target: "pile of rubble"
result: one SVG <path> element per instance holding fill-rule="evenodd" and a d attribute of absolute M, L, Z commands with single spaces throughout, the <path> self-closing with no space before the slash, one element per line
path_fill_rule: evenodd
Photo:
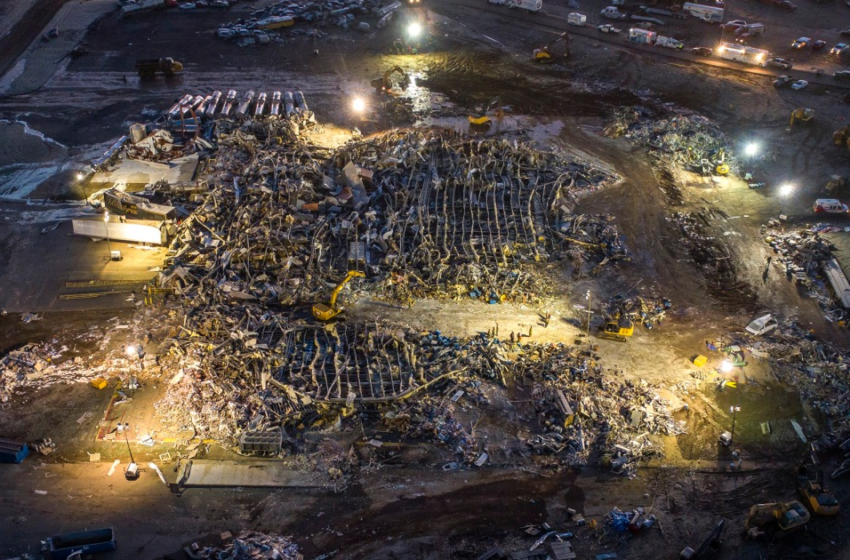
<path fill-rule="evenodd" d="M 83 359 L 79 357 L 68 359 L 62 356 L 70 351 L 67 346 L 60 346 L 56 340 L 37 344 L 28 344 L 21 348 L 11 351 L 0 358 L 0 402 L 8 402 L 14 394 L 26 388 L 42 388 L 57 384 L 72 382 L 87 382 L 99 376 L 101 368 L 92 369 L 86 366 Z"/>
<path fill-rule="evenodd" d="M 822 226 L 815 226 L 808 230 L 784 231 L 779 221 L 771 220 L 762 230 L 763 238 L 778 256 L 777 261 L 784 265 L 787 278 L 794 280 L 797 285 L 808 289 L 809 296 L 817 299 L 827 319 L 833 322 L 846 321 L 848 317 L 847 310 L 832 296 L 824 279 L 827 269 L 844 275 L 833 255 L 835 248 L 830 242 L 820 236 L 820 232 L 825 230 Z"/>
<path fill-rule="evenodd" d="M 735 167 L 734 159 L 729 151 L 725 137 L 719 126 L 702 115 L 684 109 L 665 106 L 665 115 L 659 115 L 657 111 L 642 107 L 632 107 L 620 109 L 615 113 L 613 122 L 602 133 L 613 138 L 624 137 L 637 144 L 649 147 L 653 151 L 663 154 L 665 161 L 678 163 L 702 170 L 704 166 L 723 162 L 731 167 Z"/>
<path fill-rule="evenodd" d="M 162 287 L 173 287 L 190 299 L 221 302 L 232 301 L 291 304 L 317 301 L 351 269 L 367 273 L 369 289 L 377 296 L 405 302 L 414 297 L 474 297 L 487 301 L 537 301 L 542 290 L 539 264 L 557 261 L 566 256 L 578 266 L 588 259 L 593 267 L 628 256 L 615 227 L 607 216 L 575 216 L 570 209 L 580 195 L 605 185 L 613 177 L 551 153 L 541 153 L 516 140 L 497 138 L 475 141 L 445 129 L 394 131 L 347 145 L 335 153 L 302 143 L 280 144 L 281 126 L 291 131 L 285 121 L 252 120 L 220 137 L 216 162 L 208 167 L 203 180 L 212 188 L 206 202 L 182 225 L 173 248 L 176 266 L 161 277 Z"/>
<path fill-rule="evenodd" d="M 298 546 L 292 542 L 289 537 L 271 535 L 250 531 L 244 531 L 235 538 L 228 532 L 222 534 L 220 545 L 203 547 L 195 543 L 184 549 L 189 558 L 197 559 L 238 560 L 251 560 L 259 558 L 270 558 L 280 560 L 302 560 L 303 556 L 298 551 Z"/>

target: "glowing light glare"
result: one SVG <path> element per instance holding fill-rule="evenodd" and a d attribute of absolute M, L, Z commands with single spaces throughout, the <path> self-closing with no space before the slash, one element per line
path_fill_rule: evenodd
<path fill-rule="evenodd" d="M 725 52 L 726 49 L 724 45 L 723 47 L 722 45 L 718 47 L 717 50 L 718 53 L 721 53 Z"/>
<path fill-rule="evenodd" d="M 763 53 L 759 53 L 756 57 L 756 58 L 758 61 L 762 61 L 764 59 L 764 55 Z"/>
<path fill-rule="evenodd" d="M 722 372 L 726 373 L 730 372 L 733 368 L 733 364 L 728 360 L 725 360 L 721 363 L 720 368 Z"/>
<path fill-rule="evenodd" d="M 366 107 L 366 103 L 364 99 L 360 97 L 355 97 L 352 101 L 352 109 L 356 112 L 360 113 L 364 111 Z"/>
<path fill-rule="evenodd" d="M 779 187 L 779 195 L 783 197 L 787 197 L 791 195 L 795 190 L 795 186 L 789 183 L 785 183 Z"/>
<path fill-rule="evenodd" d="M 416 22 L 414 22 L 409 25 L 407 30 L 410 37 L 415 38 L 419 36 L 422 32 L 422 28 L 420 24 Z"/>
<path fill-rule="evenodd" d="M 759 147 L 758 143 L 754 142 L 749 142 L 745 147 L 745 154 L 750 157 L 757 155 L 759 151 Z"/>
<path fill-rule="evenodd" d="M 84 179 L 84 175 L 82 172 L 78 172 L 76 175 L 76 177 L 77 181 L 81 181 Z"/>
<path fill-rule="evenodd" d="M 128 357 L 136 357 L 138 353 L 137 349 L 134 345 L 130 345 L 126 347 L 126 353 Z"/>
<path fill-rule="evenodd" d="M 104 221 L 107 222 L 109 221 L 109 218 L 110 216 L 108 211 L 107 210 L 104 214 Z"/>

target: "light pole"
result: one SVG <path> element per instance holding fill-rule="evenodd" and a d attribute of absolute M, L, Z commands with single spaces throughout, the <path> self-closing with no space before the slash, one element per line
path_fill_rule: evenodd
<path fill-rule="evenodd" d="M 108 210 L 106 211 L 104 215 L 104 221 L 105 225 L 106 237 L 108 247 L 109 255 L 109 260 L 113 259 L 112 258 L 111 246 L 109 238 L 108 228 L 109 216 L 110 218 Z"/>
<path fill-rule="evenodd" d="M 730 412 L 733 416 L 733 420 L 732 425 L 730 436 L 730 443 L 729 441 L 730 447 L 733 443 L 734 437 L 734 433 L 736 421 L 736 414 L 741 411 L 739 406 L 730 406 Z"/>
<path fill-rule="evenodd" d="M 589 339 L 589 334 L 591 318 L 592 311 L 591 308 L 591 293 L 589 289 L 586 294 L 587 304 L 587 318 L 586 335 Z"/>

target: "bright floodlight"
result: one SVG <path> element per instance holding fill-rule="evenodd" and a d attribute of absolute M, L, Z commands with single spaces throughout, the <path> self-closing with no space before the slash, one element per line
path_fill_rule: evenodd
<path fill-rule="evenodd" d="M 408 33 L 410 37 L 415 38 L 419 36 L 422 32 L 422 28 L 420 24 L 416 22 L 412 22 L 408 27 Z"/>
<path fill-rule="evenodd" d="M 781 185 L 779 189 L 779 195 L 783 197 L 789 196 L 793 193 L 795 189 L 794 185 L 788 183 L 784 183 L 786 184 Z"/>
<path fill-rule="evenodd" d="M 77 181 L 81 181 L 84 179 L 84 175 L 82 172 L 78 172 L 76 175 L 76 177 Z"/>
<path fill-rule="evenodd" d="M 759 145 L 755 142 L 749 142 L 745 147 L 745 153 L 748 157 L 752 157 L 758 154 L 759 150 Z"/>
<path fill-rule="evenodd" d="M 138 353 L 135 345 L 128 345 L 126 348 L 126 353 L 128 357 L 136 357 Z"/>
<path fill-rule="evenodd" d="M 352 109 L 356 112 L 360 113 L 364 111 L 366 107 L 366 103 L 364 99 L 360 97 L 355 97 L 352 101 Z"/>
<path fill-rule="evenodd" d="M 728 360 L 724 360 L 721 364 L 720 368 L 722 372 L 726 373 L 730 372 L 733 368 L 733 364 Z"/>

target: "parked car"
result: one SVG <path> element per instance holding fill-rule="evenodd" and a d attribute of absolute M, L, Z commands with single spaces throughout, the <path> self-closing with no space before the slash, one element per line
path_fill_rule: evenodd
<path fill-rule="evenodd" d="M 598 25 L 597 29 L 598 31 L 609 34 L 617 34 L 621 32 L 621 30 L 609 24 Z"/>
<path fill-rule="evenodd" d="M 811 38 L 805 37 L 800 37 L 791 44 L 792 48 L 799 49 L 805 48 L 811 42 Z"/>
<path fill-rule="evenodd" d="M 228 1 L 226 0 L 212 0 L 211 4 L 211 7 L 218 8 L 228 8 L 230 5 Z"/>
<path fill-rule="evenodd" d="M 796 90 L 800 90 L 806 88 L 808 85 L 808 81 L 804 80 L 798 80 L 791 84 L 791 89 Z"/>
<path fill-rule="evenodd" d="M 838 43 L 830 50 L 830 54 L 835 55 L 839 55 L 843 49 L 847 48 L 848 46 L 847 44 L 843 43 Z"/>
<path fill-rule="evenodd" d="M 691 53 L 698 56 L 708 57 L 712 55 L 712 49 L 708 47 L 695 47 L 691 49 Z"/>
<path fill-rule="evenodd" d="M 818 214 L 826 213 L 835 214 L 844 214 L 848 213 L 848 206 L 842 203 L 837 199 L 817 199 L 813 206 L 813 211 Z"/>
<path fill-rule="evenodd" d="M 847 30 L 843 30 L 840 32 L 840 36 L 845 37 L 850 37 L 850 29 L 845 29 Z"/>
<path fill-rule="evenodd" d="M 815 51 L 820 51 L 824 49 L 825 49 L 826 45 L 827 45 L 825 41 L 821 40 L 817 40 L 812 43 L 812 49 Z"/>
<path fill-rule="evenodd" d="M 794 79 L 787 75 L 781 75 L 773 83 L 773 85 L 776 89 L 788 86 Z"/>
<path fill-rule="evenodd" d="M 767 61 L 767 65 L 785 69 L 790 69 L 794 66 L 789 60 L 782 58 L 772 58 Z"/>
<path fill-rule="evenodd" d="M 836 79 L 842 80 L 846 80 L 850 79 L 850 70 L 840 70 L 833 73 L 833 77 Z"/>
<path fill-rule="evenodd" d="M 791 2 L 787 0 L 780 0 L 776 2 L 775 1 L 775 5 L 787 11 L 795 11 L 797 8 L 797 6 Z"/>
<path fill-rule="evenodd" d="M 178 9 L 185 10 L 192 10 L 196 9 L 196 4 L 192 2 L 189 3 L 181 4 Z"/>
<path fill-rule="evenodd" d="M 746 327 L 746 331 L 756 336 L 762 336 L 774 330 L 778 327 L 778 322 L 770 313 L 754 320 Z"/>
<path fill-rule="evenodd" d="M 219 28 L 217 31 L 217 36 L 222 39 L 228 40 L 234 38 L 237 32 L 232 29 L 228 28 Z"/>

